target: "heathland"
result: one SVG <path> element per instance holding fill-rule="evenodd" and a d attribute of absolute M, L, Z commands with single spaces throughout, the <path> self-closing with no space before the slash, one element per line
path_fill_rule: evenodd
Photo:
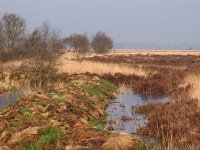
<path fill-rule="evenodd" d="M 82 59 L 78 58 L 75 52 L 65 51 L 57 58 L 55 67 L 58 72 L 50 74 L 47 79 L 42 71 L 36 74 L 26 69 L 27 60 L 26 58 L 7 61 L 1 63 L 0 84 L 0 93 L 4 94 L 10 91 L 17 91 L 22 88 L 29 87 L 30 90 L 13 104 L 2 109 L 0 115 L 0 148 L 21 150 L 52 149 L 147 149 L 199 149 L 200 137 L 200 72 L 199 68 L 200 64 L 200 51 L 177 51 L 167 50 L 163 51 L 149 50 L 134 50 L 130 51 L 120 50 L 114 50 L 104 54 L 96 54 L 89 51 Z M 117 90 L 121 85 L 131 89 L 135 93 L 146 96 L 161 95 L 169 99 L 165 102 L 150 102 L 136 108 L 137 113 L 145 115 L 148 121 L 145 127 L 138 128 L 136 135 L 120 134 L 106 129 L 107 117 L 106 107 L 117 97 Z M 140 137 L 150 137 L 158 141 L 153 143 L 145 140 Z M 35 64 L 28 63 L 30 66 Z"/>

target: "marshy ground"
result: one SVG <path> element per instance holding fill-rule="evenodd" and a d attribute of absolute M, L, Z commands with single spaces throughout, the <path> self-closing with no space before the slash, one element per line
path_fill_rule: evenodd
<path fill-rule="evenodd" d="M 199 149 L 200 141 L 200 97 L 199 93 L 200 87 L 200 74 L 199 70 L 200 62 L 200 52 L 190 51 L 145 51 L 121 52 L 113 52 L 103 55 L 96 55 L 90 54 L 81 60 L 77 60 L 75 54 L 68 52 L 61 56 L 57 76 L 48 88 L 37 89 L 32 82 L 36 80 L 30 73 L 19 70 L 19 66 L 23 61 L 17 59 L 15 63 L 11 62 L 4 63 L 2 67 L 4 71 L 1 74 L 0 94 L 10 90 L 17 90 L 21 85 L 33 88 L 32 92 L 22 97 L 10 106 L 5 107 L 0 114 L 0 148 L 21 150 L 30 149 L 32 150 L 41 149 L 111 149 L 116 146 L 114 149 L 184 149 Z M 163 96 L 169 99 L 165 102 L 148 102 L 143 105 L 134 107 L 135 113 L 145 115 L 148 121 L 145 126 L 139 127 L 134 135 L 121 135 L 112 131 L 105 129 L 108 116 L 107 107 L 117 97 L 117 89 L 122 86 L 125 86 L 135 94 L 147 97 L 158 96 Z M 139 137 L 145 137 L 154 138 L 158 144 L 144 141 Z M 127 121 L 127 116 L 124 116 L 122 120 Z"/>

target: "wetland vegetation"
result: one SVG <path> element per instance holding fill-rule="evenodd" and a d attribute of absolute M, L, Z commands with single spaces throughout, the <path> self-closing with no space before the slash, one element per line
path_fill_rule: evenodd
<path fill-rule="evenodd" d="M 98 32 L 93 39 L 92 43 L 97 53 L 89 49 L 90 42 L 85 35 L 74 34 L 69 37 L 63 39 L 53 27 L 46 22 L 25 36 L 25 20 L 15 14 L 5 14 L 1 20 L 0 51 L 0 134 L 0 149 L 29 150 L 47 150 L 51 149 L 58 150 L 84 149 L 123 150 L 135 149 L 137 150 L 168 149 L 194 150 L 199 149 L 200 137 L 200 97 L 199 93 L 200 87 L 200 52 L 196 51 L 148 51 L 144 50 L 136 51 L 119 51 L 115 50 L 109 51 L 112 47 L 112 39 L 102 32 Z M 19 29 L 18 35 L 5 32 L 8 28 Z M 7 24 L 9 17 L 12 21 L 20 23 L 14 26 Z M 69 45 L 68 50 L 64 46 Z M 101 41 L 105 41 L 102 45 Z M 125 91 L 121 91 L 122 87 Z"/>

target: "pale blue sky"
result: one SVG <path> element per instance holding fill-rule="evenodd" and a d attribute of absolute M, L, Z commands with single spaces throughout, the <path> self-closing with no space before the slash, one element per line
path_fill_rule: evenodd
<path fill-rule="evenodd" d="M 68 35 L 72 33 L 88 33 L 88 35 L 100 30 L 107 32 L 116 42 L 132 42 L 163 43 L 169 44 L 176 43 L 200 43 L 200 4 L 200 0 L 0 0 L 0 13 L 2 14 L 6 12 L 15 12 L 27 19 L 28 28 L 32 29 L 41 24 L 44 20 L 48 20 L 52 24 L 61 30 L 64 35 Z"/>

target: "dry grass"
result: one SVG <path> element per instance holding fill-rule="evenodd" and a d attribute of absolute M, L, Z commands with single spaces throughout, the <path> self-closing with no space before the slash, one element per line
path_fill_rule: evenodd
<path fill-rule="evenodd" d="M 192 87 L 189 94 L 190 94 L 190 97 L 194 99 L 198 99 L 198 104 L 200 108 L 200 74 L 191 74 L 187 76 L 184 81 L 183 86 L 186 86 L 190 84 Z"/>
<path fill-rule="evenodd" d="M 5 83 L 1 82 L 0 83 L 0 94 L 3 93 L 9 89 L 9 85 Z"/>
<path fill-rule="evenodd" d="M 102 149 L 105 150 L 128 150 L 132 149 L 135 143 L 135 141 L 133 137 L 129 135 L 119 135 L 119 136 L 109 139 L 104 145 L 103 143 Z"/>
<path fill-rule="evenodd" d="M 0 88 L 8 89 L 9 87 L 10 86 L 6 83 L 2 82 L 0 82 Z"/>
<path fill-rule="evenodd" d="M 75 61 L 70 61 L 68 60 L 76 59 L 76 53 L 72 52 L 65 52 L 61 57 L 60 61 L 66 65 L 61 65 L 60 72 L 82 73 L 86 72 L 97 73 L 101 73 L 99 74 L 106 73 L 117 73 L 115 72 L 124 73 L 130 75 L 136 73 L 134 74 L 145 76 L 147 72 L 141 69 L 131 67 L 126 65 L 121 64 L 111 64 L 105 63 L 107 64 L 101 63 L 93 63 L 91 62 L 89 63 L 85 61 L 81 63 L 81 64 Z M 125 50 L 119 49 L 121 50 L 113 50 L 108 53 L 104 54 L 96 54 L 92 52 L 89 53 L 85 56 L 87 57 L 111 55 L 138 55 L 136 54 L 145 55 L 162 55 L 160 56 L 167 55 L 200 55 L 200 51 L 196 51 L 178 50 L 145 50 L 141 49 L 141 50 L 136 49 L 132 50 Z M 9 71 L 15 69 L 16 69 L 22 64 L 23 60 L 21 61 L 12 61 L 4 63 L 0 63 L 0 69 L 5 71 Z M 67 70 L 66 67 L 70 67 Z M 93 67 L 90 70 L 89 67 Z M 97 65 L 96 66 L 96 67 L 93 66 Z M 95 70 L 92 69 L 96 68 L 95 69 Z"/>
<path fill-rule="evenodd" d="M 15 60 L 16 61 L 11 61 L 3 63 L 0 62 L 0 66 L 1 64 L 0 69 L 0 70 L 7 71 L 12 71 L 16 69 L 21 65 L 23 61 Z"/>
<path fill-rule="evenodd" d="M 141 68 L 135 68 L 130 65 L 124 64 L 105 63 L 98 62 L 84 61 L 80 62 L 73 60 L 64 60 L 66 61 L 62 61 L 62 63 L 59 67 L 59 73 L 67 73 L 72 74 L 87 73 L 87 72 L 91 73 L 95 73 L 100 75 L 107 74 L 109 73 L 113 75 L 116 73 L 122 73 L 126 75 L 130 75 L 135 74 L 141 76 L 147 76 L 148 74 L 149 73 Z"/>
<path fill-rule="evenodd" d="M 144 55 L 200 55 L 200 51 L 196 50 L 160 50 L 144 49 L 114 49 L 116 50 L 112 50 L 109 54 L 113 55 L 112 54 L 120 55 L 125 54 L 129 55 L 130 54 L 135 55 L 139 54 Z"/>
<path fill-rule="evenodd" d="M 198 50 L 155 50 L 145 49 L 147 50 L 143 49 L 115 49 L 111 50 L 109 53 L 103 54 L 97 54 L 93 52 L 88 53 L 86 56 L 87 57 L 101 56 L 110 55 L 139 55 L 137 54 L 144 55 L 162 55 L 160 56 L 167 55 L 184 55 L 182 56 L 189 55 L 200 55 L 200 51 Z M 63 57 L 70 59 L 72 59 L 76 58 L 76 54 L 73 52 L 65 52 L 67 53 L 63 54 Z"/>

